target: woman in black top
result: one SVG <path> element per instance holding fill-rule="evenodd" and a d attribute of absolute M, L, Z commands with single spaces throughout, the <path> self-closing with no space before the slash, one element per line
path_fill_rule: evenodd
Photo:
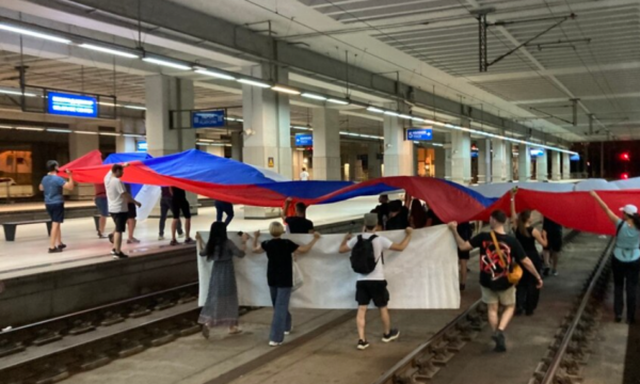
<path fill-rule="evenodd" d="M 543 261 L 535 245 L 536 241 L 544 247 L 548 246 L 545 231 L 541 232 L 531 225 L 531 210 L 524 210 L 518 215 L 515 208 L 515 196 L 517 189 L 512 190 L 511 204 L 512 218 L 512 226 L 515 232 L 515 236 L 522 246 L 527 256 L 531 261 L 540 273 L 543 265 Z M 516 316 L 524 312 L 528 316 L 533 315 L 539 300 L 539 289 L 536 287 L 538 279 L 523 267 L 523 275 L 517 286 L 516 299 Z"/>
<path fill-rule="evenodd" d="M 291 315 L 288 310 L 293 283 L 293 267 L 294 255 L 307 254 L 320 237 L 319 233 L 314 233 L 312 241 L 306 245 L 300 246 L 290 240 L 280 238 L 285 232 L 284 226 L 278 222 L 271 222 L 269 229 L 272 239 L 258 244 L 260 231 L 255 232 L 253 247 L 255 253 L 267 253 L 268 262 L 267 271 L 267 278 L 274 311 L 270 334 L 269 346 L 280 346 L 284 340 L 284 336 L 290 333 L 292 328 L 292 322 Z"/>

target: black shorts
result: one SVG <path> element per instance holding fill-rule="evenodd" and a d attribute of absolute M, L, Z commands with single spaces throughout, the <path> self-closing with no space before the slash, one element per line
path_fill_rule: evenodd
<path fill-rule="evenodd" d="M 46 210 L 50 217 L 52 222 L 59 223 L 63 223 L 64 219 L 64 205 L 63 203 L 60 203 L 56 204 L 46 204 Z"/>
<path fill-rule="evenodd" d="M 458 250 L 458 259 L 461 260 L 469 260 L 470 258 L 470 251 L 464 251 Z"/>
<path fill-rule="evenodd" d="M 188 200 L 184 199 L 185 200 L 175 200 L 175 198 L 172 202 L 171 207 L 172 214 L 174 219 L 178 219 L 180 218 L 180 214 L 181 210 L 185 219 L 189 219 L 191 218 L 190 207 Z"/>
<path fill-rule="evenodd" d="M 137 216 L 137 208 L 135 204 L 131 203 L 129 203 L 128 206 L 127 218 L 130 219 L 135 219 Z"/>
<path fill-rule="evenodd" d="M 359 306 L 368 306 L 372 299 L 375 306 L 379 308 L 387 306 L 390 296 L 387 288 L 387 281 L 383 280 L 364 280 L 362 281 L 358 281 L 356 285 L 356 296 L 355 298 Z"/>
<path fill-rule="evenodd" d="M 562 235 L 560 234 L 549 234 L 548 232 L 547 237 L 548 243 L 547 247 L 544 248 L 545 250 L 549 250 L 557 253 L 561 252 L 563 243 Z"/>
<path fill-rule="evenodd" d="M 129 217 L 129 213 L 127 212 L 121 212 L 119 213 L 111 213 L 111 216 L 115 224 L 115 232 L 118 232 L 123 233 L 126 231 L 126 227 L 127 221 Z"/>

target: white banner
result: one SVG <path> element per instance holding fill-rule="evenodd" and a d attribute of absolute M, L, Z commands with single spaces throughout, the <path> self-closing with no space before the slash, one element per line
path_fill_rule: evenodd
<path fill-rule="evenodd" d="M 156 206 L 161 196 L 161 187 L 152 185 L 143 185 L 143 186 L 134 198 L 141 203 L 141 207 L 137 208 L 137 220 L 140 221 L 146 220 L 155 206 Z"/>
<path fill-rule="evenodd" d="M 385 272 L 391 299 L 388 307 L 396 309 L 446 309 L 459 308 L 460 303 L 457 249 L 454 238 L 445 225 L 433 227 L 414 231 L 411 242 L 403 253 L 388 251 L 384 253 Z M 304 282 L 303 286 L 292 294 L 291 307 L 322 309 L 350 309 L 358 307 L 355 298 L 356 274 L 352 271 L 349 259 L 350 253 L 339 254 L 338 249 L 344 235 L 334 234 L 322 236 L 309 253 L 298 256 L 297 262 L 303 274 Z M 266 274 L 267 262 L 266 254 L 253 254 L 250 250 L 244 258 L 234 258 L 240 306 L 271 306 Z M 212 264 L 203 257 L 198 256 L 200 287 L 199 303 L 203 306 L 207 295 Z M 404 238 L 404 231 L 388 231 L 377 234 L 398 243 Z M 286 237 L 299 244 L 305 244 L 311 240 L 312 235 L 287 235 Z M 209 232 L 198 232 L 205 242 L 208 238 Z M 237 243 L 240 238 L 235 234 L 229 233 L 232 240 Z M 267 240 L 269 236 L 262 236 L 261 241 Z M 249 240 L 249 249 L 253 240 Z"/>

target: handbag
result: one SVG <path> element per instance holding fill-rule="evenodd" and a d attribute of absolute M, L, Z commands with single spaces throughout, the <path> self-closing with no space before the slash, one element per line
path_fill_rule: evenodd
<path fill-rule="evenodd" d="M 292 277 L 293 283 L 292 288 L 292 292 L 297 290 L 303 286 L 304 282 L 304 281 L 302 273 L 296 261 L 292 260 L 292 273 L 293 271 Z"/>
<path fill-rule="evenodd" d="M 519 282 L 523 275 L 523 271 L 519 264 L 515 263 L 513 264 L 512 268 L 508 268 L 507 264 L 506 260 L 500 247 L 495 234 L 492 230 L 491 232 L 491 236 L 497 253 L 503 263 L 508 269 L 507 272 L 507 278 L 510 284 L 514 285 Z"/>

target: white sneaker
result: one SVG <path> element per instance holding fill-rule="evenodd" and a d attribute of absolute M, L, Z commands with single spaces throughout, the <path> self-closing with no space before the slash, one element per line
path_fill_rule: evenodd
<path fill-rule="evenodd" d="M 273 342 L 275 341 L 270 341 L 269 344 L 269 346 L 274 347 L 280 346 L 283 343 Z"/>
<path fill-rule="evenodd" d="M 178 234 L 177 237 L 179 238 L 183 238 L 185 236 L 184 233 L 180 233 L 182 234 Z"/>
<path fill-rule="evenodd" d="M 292 333 L 293 329 L 293 327 L 289 330 L 284 332 L 284 335 L 290 335 Z"/>
<path fill-rule="evenodd" d="M 163 236 L 158 236 L 158 240 L 160 241 L 165 240 L 165 237 Z"/>

